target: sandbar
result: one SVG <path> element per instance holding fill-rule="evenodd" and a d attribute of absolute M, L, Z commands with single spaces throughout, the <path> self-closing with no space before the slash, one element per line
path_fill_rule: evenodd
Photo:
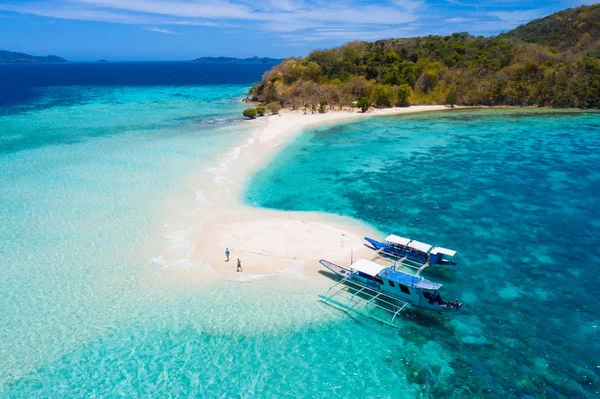
<path fill-rule="evenodd" d="M 187 281 L 230 280 L 243 282 L 273 276 L 288 276 L 293 278 L 308 279 L 319 276 L 317 272 L 321 267 L 317 261 L 323 258 L 342 265 L 349 265 L 352 260 L 370 256 L 370 250 L 365 247 L 363 237 L 368 235 L 381 236 L 381 233 L 364 223 L 347 217 L 313 212 L 290 212 L 253 207 L 243 202 L 243 193 L 252 176 L 259 168 L 263 167 L 292 140 L 305 129 L 311 126 L 376 116 L 447 110 L 445 106 L 430 105 L 380 110 L 364 113 L 353 111 L 332 111 L 325 113 L 305 114 L 301 111 L 284 111 L 277 115 L 271 115 L 243 122 L 252 125 L 249 136 L 236 146 L 220 156 L 215 166 L 195 174 L 190 184 L 194 188 L 196 205 L 200 208 L 192 212 L 188 212 L 165 226 L 163 234 L 169 239 L 162 253 L 156 260 Z M 238 257 L 242 264 L 243 272 L 235 272 Z M 226 247 L 231 252 L 229 263 L 225 257 Z"/>

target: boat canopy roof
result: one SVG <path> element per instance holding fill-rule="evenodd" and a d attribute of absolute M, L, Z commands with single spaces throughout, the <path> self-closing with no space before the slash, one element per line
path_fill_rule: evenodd
<path fill-rule="evenodd" d="M 435 255 L 436 254 L 440 254 L 447 255 L 451 257 L 456 256 L 454 255 L 458 252 L 453 250 L 452 250 L 441 247 L 437 247 L 437 246 L 432 249 L 431 250 L 431 254 Z"/>
<path fill-rule="evenodd" d="M 410 287 L 429 290 L 437 290 L 441 288 L 443 284 L 430 281 L 418 276 L 398 271 L 394 271 L 393 269 L 389 269 L 381 275 L 389 280 L 390 280 Z"/>
<path fill-rule="evenodd" d="M 390 243 L 409 247 L 409 248 L 425 253 L 430 253 L 434 255 L 439 254 L 447 255 L 451 257 L 455 256 L 457 252 L 453 250 L 441 247 L 434 246 L 408 238 L 403 237 L 395 235 L 390 235 L 384 240 Z"/>
<path fill-rule="evenodd" d="M 428 253 L 432 246 L 428 244 L 421 242 L 412 240 L 408 245 L 408 247 L 424 253 Z"/>
<path fill-rule="evenodd" d="M 406 246 L 411 240 L 411 239 L 394 235 L 389 235 L 385 240 L 393 244 L 402 245 Z"/>
<path fill-rule="evenodd" d="M 375 276 L 379 274 L 383 270 L 387 267 L 382 266 L 374 262 L 365 259 L 361 259 L 350 265 L 355 271 L 359 271 L 363 273 L 371 276 Z"/>

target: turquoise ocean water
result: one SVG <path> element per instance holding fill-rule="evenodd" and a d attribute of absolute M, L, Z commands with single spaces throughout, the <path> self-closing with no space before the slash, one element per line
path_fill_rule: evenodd
<path fill-rule="evenodd" d="M 391 232 L 459 250 L 462 270 L 455 275 L 429 273 L 430 278 L 448 282 L 444 289 L 449 299 L 460 298 L 465 304 L 459 316 L 441 317 L 418 312 L 409 313 L 399 332 L 383 339 L 371 332 L 373 340 L 387 342 L 385 357 L 378 345 L 369 356 L 380 357 L 378 376 L 398 373 L 409 382 L 420 386 L 419 393 L 429 397 L 598 397 L 600 369 L 600 296 L 598 292 L 600 261 L 600 113 L 555 111 L 479 110 L 380 118 L 313 129 L 300 136 L 266 169 L 258 173 L 246 194 L 249 203 L 278 209 L 322 211 L 352 216 L 370 223 L 386 234 Z M 396 397 L 384 384 L 380 396 Z"/>
<path fill-rule="evenodd" d="M 214 85 L 134 85 L 40 86 L 0 109 L 0 398 L 67 397 L 391 397 L 593 397 L 598 390 L 598 298 L 597 294 L 598 242 L 598 115 L 577 113 L 458 113 L 376 119 L 306 132 L 254 179 L 247 192 L 248 202 L 281 209 L 308 209 L 347 214 L 368 221 L 384 232 L 393 231 L 456 248 L 462 253 L 463 271 L 455 277 L 436 276 L 450 281 L 446 291 L 466 302 L 463 314 L 453 319 L 410 310 L 399 331 L 338 311 L 316 301 L 316 293 L 304 280 L 279 277 L 245 283 L 222 282 L 200 285 L 172 282 L 169 270 L 151 261 L 162 244 L 161 226 L 173 212 L 171 199 L 195 194 L 188 182 L 194 171 L 212 167 L 216 156 L 245 139 L 248 130 L 237 123 L 248 83 Z"/>

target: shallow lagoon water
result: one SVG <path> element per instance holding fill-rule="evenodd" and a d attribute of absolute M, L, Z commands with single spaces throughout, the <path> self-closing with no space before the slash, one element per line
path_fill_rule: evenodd
<path fill-rule="evenodd" d="M 593 134 L 574 134 L 588 125 L 597 130 L 598 118 L 590 114 L 563 115 L 565 136 L 553 135 L 554 143 L 537 138 L 512 143 L 532 152 L 542 144 L 551 149 L 557 144 L 566 147 L 544 167 L 552 184 L 528 202 L 525 193 L 511 203 L 513 213 L 502 210 L 509 202 L 497 171 L 518 148 L 489 151 L 496 137 L 478 137 L 478 123 L 485 123 L 490 135 L 496 122 L 498 137 L 507 133 L 501 126 L 513 116 L 440 115 L 385 118 L 312 130 L 293 143 L 265 170 L 258 174 L 248 193 L 249 202 L 282 209 L 314 209 L 351 215 L 366 220 L 380 229 L 432 239 L 461 251 L 464 269 L 446 288 L 467 303 L 464 314 L 454 319 L 408 310 L 399 331 L 341 312 L 316 301 L 317 289 L 301 277 L 277 277 L 245 283 L 217 282 L 200 286 L 170 282 L 168 269 L 152 261 L 163 237 L 153 235 L 168 220 L 170 199 L 195 194 L 186 182 L 194 171 L 210 167 L 216 156 L 245 138 L 246 132 L 235 122 L 243 106 L 237 102 L 248 86 L 123 86 L 37 87 L 34 99 L 3 109 L 0 118 L 0 254 L 0 398 L 52 397 L 406 397 L 593 396 L 597 388 L 597 299 L 594 304 L 594 276 L 589 270 L 597 266 L 597 220 L 591 207 L 599 174 L 593 149 L 599 146 Z M 577 235 L 590 250 L 578 253 L 589 265 L 559 269 L 554 239 L 539 245 L 548 214 L 548 202 L 563 234 Z M 526 250 L 506 243 L 518 234 L 503 227 L 514 212 L 528 229 Z M 417 173 L 428 173 L 421 181 L 452 175 L 442 196 L 412 182 Z M 572 297 L 558 299 L 575 285 L 556 288 L 553 279 L 561 284 L 577 284 L 587 299 L 583 304 Z M 530 177 L 512 160 L 515 188 L 523 187 Z M 519 250 L 523 258 L 537 256 L 527 274 L 512 257 Z M 546 127 L 545 115 L 526 123 Z M 476 190 L 469 181 L 487 188 L 477 196 L 468 195 Z M 393 169 L 396 185 L 390 189 L 388 167 Z M 468 180 L 463 173 L 469 164 L 482 166 L 471 170 Z M 297 181 L 315 189 L 295 191 Z M 575 186 L 569 181 L 573 173 L 583 182 Z M 380 216 L 380 208 L 394 214 L 394 218 Z M 532 292 L 524 283 L 538 280 Z M 569 226 L 573 220 L 588 234 Z M 565 187 L 573 192 L 563 200 Z"/>
<path fill-rule="evenodd" d="M 458 274 L 430 273 L 431 278 L 449 283 L 443 289 L 449 299 L 459 298 L 466 303 L 460 315 L 427 323 L 424 314 L 403 326 L 398 334 L 415 345 L 422 338 L 436 346 L 434 353 L 421 346 L 417 363 L 439 352 L 448 355 L 453 377 L 435 386 L 435 374 L 422 366 L 416 379 L 425 386 L 435 387 L 431 394 L 458 397 L 476 395 L 495 397 L 590 397 L 598 395 L 600 306 L 598 286 L 600 221 L 600 113 L 528 110 L 463 111 L 380 118 L 307 130 L 271 164 L 257 175 L 247 191 L 247 200 L 254 205 L 286 210 L 322 211 L 352 216 L 370 223 L 386 234 L 391 232 L 458 250 L 462 269 Z M 392 357 L 406 357 L 407 350 L 402 346 Z"/>
<path fill-rule="evenodd" d="M 37 100 L 3 108 L 0 117 L 0 205 L 0 292 L 0 392 L 11 397 L 17 393 L 3 391 L 7 384 L 114 327 L 148 299 L 141 274 L 152 270 L 149 266 L 153 235 L 166 220 L 164 207 L 169 198 L 183 191 L 191 170 L 212 166 L 212 159 L 242 138 L 247 131 L 236 122 L 244 104 L 238 103 L 248 85 L 214 85 L 208 86 L 108 87 L 98 86 L 37 88 Z M 24 391 L 23 396 L 31 397 L 35 391 Z"/>
<path fill-rule="evenodd" d="M 197 171 L 212 167 L 218 155 L 247 139 L 247 131 L 236 122 L 244 105 L 238 102 L 249 86 L 245 85 L 172 86 L 52 86 L 35 88 L 35 96 L 7 103 L 0 116 L 0 237 L 0 398 L 52 397 L 295 397 L 368 396 L 411 397 L 424 389 L 406 378 L 408 366 L 416 364 L 412 357 L 403 360 L 392 355 L 406 344 L 391 330 L 338 312 L 315 301 L 317 292 L 302 276 L 269 278 L 248 283 L 217 282 L 204 285 L 187 284 L 172 278 L 170 269 L 155 261 L 167 237 L 162 237 L 163 226 L 178 209 L 170 209 L 174 199 L 193 198 L 202 187 L 189 187 L 190 177 Z M 434 370 L 444 370 L 435 380 L 448 377 L 447 356 L 440 352 L 429 361 Z M 406 343 L 415 354 L 419 346 Z"/>

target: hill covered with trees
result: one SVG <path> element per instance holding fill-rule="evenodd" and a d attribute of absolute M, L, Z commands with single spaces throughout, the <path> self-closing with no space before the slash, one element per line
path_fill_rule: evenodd
<path fill-rule="evenodd" d="M 0 63 L 60 63 L 69 62 L 65 59 L 54 55 L 44 56 L 35 56 L 23 53 L 0 50 Z"/>
<path fill-rule="evenodd" d="M 529 23 L 504 34 L 493 37 L 475 37 L 465 33 L 456 33 L 449 36 L 433 36 L 399 39 L 391 39 L 369 42 L 355 41 L 333 49 L 312 51 L 307 57 L 285 60 L 265 73 L 262 82 L 251 89 L 250 94 L 255 101 L 293 108 L 322 109 L 328 105 L 332 107 L 348 106 L 360 100 L 362 104 L 382 107 L 415 104 L 440 104 L 538 106 L 592 108 L 600 108 L 600 4 L 566 10 Z"/>
<path fill-rule="evenodd" d="M 589 54 L 598 58 L 600 47 L 600 4 L 587 7 L 572 8 L 549 16 L 518 27 L 500 37 L 514 38 L 529 43 L 534 43 L 549 47 L 555 51 Z"/>

